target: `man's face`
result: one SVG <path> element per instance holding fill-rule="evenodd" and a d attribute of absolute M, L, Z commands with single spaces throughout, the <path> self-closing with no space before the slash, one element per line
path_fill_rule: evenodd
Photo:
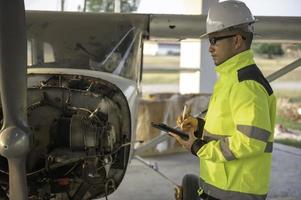
<path fill-rule="evenodd" d="M 215 65 L 219 65 L 221 64 L 230 58 L 235 55 L 235 50 L 234 37 L 236 37 L 236 34 L 224 32 L 218 32 L 220 33 L 215 33 L 209 34 L 209 40 L 210 42 L 209 51 L 212 57 L 215 64 Z"/>

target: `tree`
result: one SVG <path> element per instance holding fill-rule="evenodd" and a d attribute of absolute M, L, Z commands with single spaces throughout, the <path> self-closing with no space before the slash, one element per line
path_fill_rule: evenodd
<path fill-rule="evenodd" d="M 86 0 L 86 8 L 88 12 L 114 12 L 114 0 Z M 138 1 L 136 0 L 120 0 L 121 10 L 121 12 L 131 12 L 137 10 Z"/>
<path fill-rule="evenodd" d="M 255 53 L 262 54 L 267 54 L 269 59 L 273 58 L 273 55 L 277 55 L 280 56 L 284 54 L 284 51 L 282 49 L 281 44 L 273 43 L 255 43 L 252 47 Z"/>

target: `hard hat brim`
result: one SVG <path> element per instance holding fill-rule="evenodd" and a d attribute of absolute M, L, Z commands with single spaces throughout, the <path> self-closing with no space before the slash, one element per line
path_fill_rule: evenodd
<path fill-rule="evenodd" d="M 208 35 L 213 33 L 225 31 L 229 28 L 231 27 L 227 27 L 227 28 L 222 29 L 206 33 L 205 33 L 198 37 L 201 39 L 205 39 L 209 37 L 210 36 Z M 255 18 L 256 19 L 249 24 L 252 24 L 258 22 L 259 20 Z M 238 25 L 233 26 L 233 27 L 238 26 L 243 24 L 240 24 Z M 254 31 L 253 34 L 255 34 Z"/>
<path fill-rule="evenodd" d="M 198 38 L 202 39 L 206 39 L 210 37 L 208 35 L 211 33 L 204 33 L 206 34 L 203 34 Z"/>

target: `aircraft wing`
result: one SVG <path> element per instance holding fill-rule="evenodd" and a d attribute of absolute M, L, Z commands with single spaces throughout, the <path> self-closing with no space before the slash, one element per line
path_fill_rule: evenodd
<path fill-rule="evenodd" d="M 201 34 L 205 33 L 206 15 L 175 15 L 153 14 L 154 15 L 149 15 L 150 19 L 150 37 L 161 38 L 175 38 L 179 39 L 190 38 L 198 38 Z M 258 36 L 255 36 L 255 39 L 260 41 L 264 40 L 271 41 L 280 41 L 301 42 L 301 17 L 260 16 L 255 16 L 258 21 L 255 25 L 255 31 Z"/>
<path fill-rule="evenodd" d="M 67 12 L 63 13 L 42 11 L 27 11 L 26 17 L 28 22 L 34 22 L 39 21 L 46 26 L 50 23 L 56 23 L 56 26 L 59 32 L 59 27 L 68 24 L 69 29 L 79 31 L 81 30 L 76 29 L 80 23 L 81 26 L 92 27 L 96 32 L 104 30 L 107 27 L 97 26 L 98 22 L 105 20 L 110 18 L 110 22 L 115 21 L 119 23 L 124 22 L 125 26 L 129 23 L 134 24 L 144 31 L 145 31 L 145 36 L 151 38 L 168 38 L 181 40 L 187 38 L 197 38 L 205 32 L 206 20 L 206 15 L 183 15 L 161 14 L 145 14 L 103 13 L 89 13 Z M 255 25 L 255 31 L 258 36 L 255 37 L 256 40 L 281 41 L 300 42 L 301 38 L 301 17 L 265 16 L 255 16 L 258 21 Z"/>

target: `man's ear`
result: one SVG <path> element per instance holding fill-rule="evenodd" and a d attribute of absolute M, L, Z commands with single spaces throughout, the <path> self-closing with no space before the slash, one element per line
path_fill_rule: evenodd
<path fill-rule="evenodd" d="M 236 51 L 237 50 L 241 50 L 239 49 L 243 48 L 244 42 L 241 35 L 236 35 L 234 38 L 234 43 Z"/>
<path fill-rule="evenodd" d="M 233 38 L 234 40 L 234 46 L 235 50 L 238 50 L 240 48 L 241 44 L 240 38 L 239 35 L 237 35 Z"/>

